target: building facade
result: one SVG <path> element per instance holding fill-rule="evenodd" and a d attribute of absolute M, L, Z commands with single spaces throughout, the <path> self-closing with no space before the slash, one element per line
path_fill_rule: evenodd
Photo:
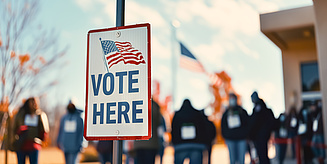
<path fill-rule="evenodd" d="M 302 107 L 307 105 L 311 101 L 318 101 L 322 103 L 324 124 L 325 141 L 327 141 L 327 84 L 327 70 L 327 17 L 327 0 L 314 0 L 312 6 L 298 8 L 263 14 L 260 15 L 260 19 L 261 31 L 276 45 L 280 48 L 282 55 L 283 77 L 284 83 L 285 105 L 285 112 L 288 112 L 291 106 L 295 106 L 298 110 Z"/>

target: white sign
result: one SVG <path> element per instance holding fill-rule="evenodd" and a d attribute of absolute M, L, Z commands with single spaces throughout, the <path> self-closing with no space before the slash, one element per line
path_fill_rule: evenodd
<path fill-rule="evenodd" d="M 92 30 L 88 32 L 86 91 L 86 104 L 84 137 L 88 140 L 125 140 L 148 139 L 151 137 L 151 66 L 150 43 L 150 24 L 135 25 L 111 28 L 107 29 Z"/>

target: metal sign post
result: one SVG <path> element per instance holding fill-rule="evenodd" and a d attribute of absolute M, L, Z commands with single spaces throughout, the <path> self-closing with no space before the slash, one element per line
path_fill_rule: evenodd
<path fill-rule="evenodd" d="M 116 27 L 90 30 L 87 35 L 87 54 L 86 77 L 86 96 L 85 113 L 84 136 L 86 140 L 113 140 L 113 164 L 122 164 L 123 140 L 146 140 L 150 139 L 152 133 L 151 126 L 151 41 L 150 24 L 146 23 L 126 26 L 124 24 L 124 0 L 117 0 L 117 8 Z"/>
<path fill-rule="evenodd" d="M 116 27 L 124 26 L 125 24 L 125 0 L 117 0 L 116 18 Z M 114 140 L 113 143 L 113 164 L 122 164 L 122 150 L 123 146 L 122 140 Z"/>

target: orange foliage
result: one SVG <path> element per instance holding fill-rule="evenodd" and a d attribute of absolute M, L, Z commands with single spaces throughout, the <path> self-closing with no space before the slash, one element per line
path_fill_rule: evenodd
<path fill-rule="evenodd" d="M 31 65 L 29 65 L 28 68 L 29 70 L 33 70 L 33 66 Z"/>
<path fill-rule="evenodd" d="M 33 68 L 34 74 L 35 74 L 39 73 L 40 69 L 39 68 L 35 68 L 34 70 Z"/>
<path fill-rule="evenodd" d="M 0 111 L 3 112 L 8 112 L 9 102 L 9 98 L 7 97 L 5 97 L 3 101 L 0 102 Z"/>
<path fill-rule="evenodd" d="M 11 51 L 10 56 L 12 58 L 14 58 L 16 55 L 15 51 Z"/>
<path fill-rule="evenodd" d="M 2 45 L 2 41 L 0 37 L 0 48 Z"/>
<path fill-rule="evenodd" d="M 1 80 L 4 86 L 6 83 L 6 81 L 4 75 L 2 75 Z"/>
<path fill-rule="evenodd" d="M 41 56 L 38 58 L 42 64 L 46 64 L 46 60 Z"/>
<path fill-rule="evenodd" d="M 21 67 L 27 62 L 30 60 L 30 55 L 28 54 L 24 54 L 26 55 L 21 55 L 19 56 L 20 64 Z"/>

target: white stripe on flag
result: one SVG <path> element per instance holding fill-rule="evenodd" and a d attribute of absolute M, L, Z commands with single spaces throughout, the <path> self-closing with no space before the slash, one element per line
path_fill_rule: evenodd
<path fill-rule="evenodd" d="M 199 72 L 205 72 L 204 68 L 203 67 L 198 61 L 191 59 L 188 57 L 181 56 L 180 59 L 180 66 L 186 69 L 188 69 L 192 71 Z"/>

